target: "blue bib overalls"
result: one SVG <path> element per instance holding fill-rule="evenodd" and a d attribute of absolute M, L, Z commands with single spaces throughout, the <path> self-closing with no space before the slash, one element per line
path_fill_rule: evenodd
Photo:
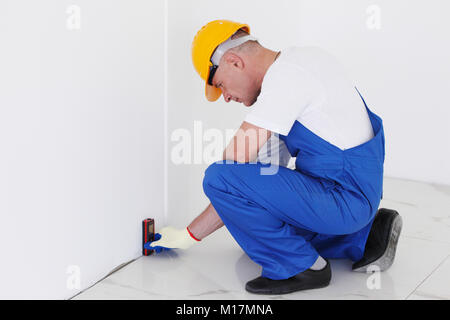
<path fill-rule="evenodd" d="M 229 231 L 234 238 L 251 259 L 262 266 L 262 276 L 275 280 L 288 278 L 307 269 L 313 265 L 319 254 L 325 258 L 346 258 L 356 261 L 362 258 L 366 241 L 382 196 L 383 174 L 383 167 L 385 155 L 385 145 L 382 119 L 371 111 L 364 102 L 372 125 L 374 136 L 371 140 L 350 149 L 342 150 L 321 138 L 296 121 L 287 136 L 281 136 L 292 156 L 296 158 L 296 169 L 292 170 L 284 167 L 279 167 L 277 173 L 272 175 L 261 175 L 261 169 L 270 165 L 258 163 L 217 162 L 209 166 L 205 173 L 203 184 L 204 191 Z"/>

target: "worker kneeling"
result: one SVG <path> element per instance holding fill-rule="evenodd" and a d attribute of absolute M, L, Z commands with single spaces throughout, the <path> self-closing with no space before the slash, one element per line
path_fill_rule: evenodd
<path fill-rule="evenodd" d="M 385 137 L 381 118 L 371 111 L 338 62 L 326 52 L 318 48 L 292 47 L 276 52 L 263 47 L 250 34 L 249 26 L 226 20 L 217 20 L 209 23 L 198 32 L 192 44 L 192 57 L 195 69 L 205 81 L 205 93 L 208 101 L 216 101 L 222 94 L 226 102 L 233 100 L 251 108 L 240 128 L 224 152 L 223 160 L 210 165 L 205 173 L 203 188 L 211 203 L 185 230 L 178 230 L 172 227 L 163 228 L 158 236 L 160 240 L 145 244 L 147 249 L 176 248 L 188 248 L 224 225 L 252 260 L 262 266 L 262 275 L 246 284 L 246 291 L 262 294 L 281 294 L 327 286 L 331 278 L 330 259 L 352 259 L 354 271 L 366 271 L 371 265 L 385 271 L 393 262 L 396 247 L 402 224 L 401 218 L 395 210 L 378 208 L 382 196 Z M 277 156 L 277 163 L 264 163 L 263 158 L 268 154 Z M 288 168 L 287 163 L 291 157 L 295 157 L 295 170 Z"/>

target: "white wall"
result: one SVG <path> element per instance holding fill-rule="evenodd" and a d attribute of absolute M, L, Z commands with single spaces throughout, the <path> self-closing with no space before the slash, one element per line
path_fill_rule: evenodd
<path fill-rule="evenodd" d="M 141 255 L 141 219 L 152 217 L 163 223 L 163 87 L 164 1 L 58 0 L 0 1 L 0 253 L 0 298 L 67 298 L 97 281 L 117 266 Z M 81 29 L 71 31 L 65 26 L 69 15 L 65 10 L 73 3 L 81 8 Z M 66 286 L 67 281 L 77 275 L 77 267 L 80 271 L 81 289 Z"/>
<path fill-rule="evenodd" d="M 382 0 L 375 1 L 363 0 L 305 0 L 301 2 L 299 19 L 300 43 L 307 45 L 318 45 L 331 51 L 348 67 L 371 108 L 383 118 L 385 127 L 386 143 L 385 175 L 390 176 L 436 183 L 450 184 L 450 130 L 447 123 L 450 118 L 450 103 L 447 96 L 450 91 L 450 43 L 449 39 L 450 21 L 448 17 L 450 10 L 450 2 L 445 0 L 398 0 L 394 1 Z M 377 5 L 380 10 L 380 29 L 368 29 L 366 23 L 374 15 L 365 12 L 370 5 Z"/>
<path fill-rule="evenodd" d="M 448 39 L 450 3 L 445 0 L 417 1 L 405 0 L 388 1 L 348 0 L 288 0 L 280 1 L 252 0 L 242 1 L 236 0 L 222 1 L 200 0 L 169 0 L 168 34 L 169 60 L 168 78 L 169 88 L 169 135 L 180 128 L 185 128 L 191 131 L 193 139 L 194 121 L 202 121 L 203 128 L 238 128 L 246 112 L 241 104 L 218 102 L 209 104 L 204 97 L 204 84 L 193 68 L 190 55 L 190 46 L 193 37 L 199 28 L 209 21 L 222 18 L 248 23 L 263 45 L 275 50 L 279 50 L 292 45 L 302 46 L 313 45 L 321 46 L 337 56 L 348 69 L 372 110 L 383 118 L 385 127 L 386 149 L 385 175 L 423 181 L 450 184 L 450 149 L 447 142 L 450 138 L 450 131 L 447 124 L 450 117 L 450 110 L 447 95 L 450 90 L 450 45 Z M 209 203 L 202 190 L 203 173 L 208 164 L 175 165 L 169 162 L 169 222 L 180 227 L 191 221 Z M 381 24 L 379 30 L 367 28 L 367 23 L 373 16 L 372 11 L 366 12 L 370 5 L 377 5 L 380 10 Z M 169 151 L 177 145 L 179 141 L 169 141 Z"/>

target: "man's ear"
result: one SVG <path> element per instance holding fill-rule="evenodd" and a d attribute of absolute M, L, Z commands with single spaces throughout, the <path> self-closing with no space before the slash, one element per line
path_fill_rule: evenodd
<path fill-rule="evenodd" d="M 224 57 L 227 64 L 228 64 L 239 69 L 243 69 L 245 65 L 243 59 L 234 53 L 232 52 L 228 52 L 230 53 L 227 53 L 225 57 Z"/>

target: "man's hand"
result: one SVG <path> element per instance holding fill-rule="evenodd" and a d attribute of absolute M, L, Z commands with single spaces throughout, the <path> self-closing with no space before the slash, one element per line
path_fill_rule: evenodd
<path fill-rule="evenodd" d="M 194 237 L 189 233 L 188 228 L 182 229 L 180 230 L 169 226 L 163 228 L 160 232 L 155 235 L 155 241 L 145 243 L 144 248 L 150 250 L 155 250 L 156 252 L 160 252 L 165 249 L 173 249 L 177 248 L 182 249 L 187 249 L 200 240 L 194 239 Z"/>

